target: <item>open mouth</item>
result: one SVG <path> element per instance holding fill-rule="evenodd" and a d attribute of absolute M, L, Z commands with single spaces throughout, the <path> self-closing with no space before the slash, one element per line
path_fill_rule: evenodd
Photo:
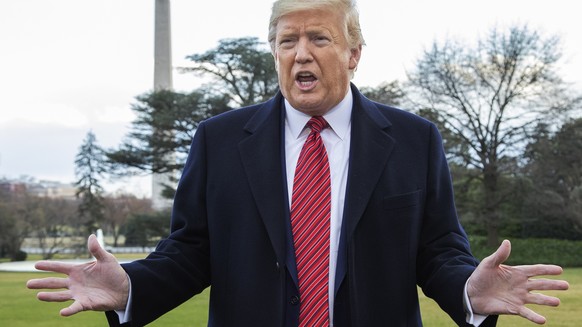
<path fill-rule="evenodd" d="M 296 75 L 296 82 L 298 86 L 302 89 L 309 89 L 315 85 L 317 81 L 317 77 L 313 74 L 309 72 L 301 72 Z"/>

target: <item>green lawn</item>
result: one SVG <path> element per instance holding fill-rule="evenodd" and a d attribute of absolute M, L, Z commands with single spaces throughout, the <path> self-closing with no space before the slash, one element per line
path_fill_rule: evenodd
<path fill-rule="evenodd" d="M 23 326 L 53 326 L 57 327 L 78 326 L 106 326 L 104 314 L 93 312 L 87 312 L 66 318 L 60 317 L 58 313 L 61 308 L 67 305 L 63 303 L 46 303 L 38 301 L 35 297 L 36 291 L 26 289 L 25 284 L 28 279 L 52 275 L 48 273 L 16 273 L 0 272 L 0 320 L 2 326 L 18 327 Z M 548 318 L 547 326 L 579 326 L 582 319 L 582 268 L 566 269 L 562 277 L 570 282 L 570 291 L 547 293 L 559 295 L 563 303 L 557 308 L 539 308 L 539 312 Z M 156 321 L 148 326 L 168 327 L 175 326 L 206 326 L 208 297 L 208 292 L 204 292 Z M 437 306 L 433 301 L 421 295 L 421 303 L 424 325 L 430 327 L 453 326 L 452 322 Z M 504 316 L 500 318 L 498 326 L 536 326 L 536 325 L 520 318 Z"/>

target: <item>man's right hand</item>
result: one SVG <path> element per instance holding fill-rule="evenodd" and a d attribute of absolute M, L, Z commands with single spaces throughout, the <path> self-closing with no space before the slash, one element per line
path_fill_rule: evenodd
<path fill-rule="evenodd" d="M 53 292 L 39 292 L 37 296 L 39 300 L 50 302 L 62 302 L 70 300 L 75 301 L 69 306 L 60 311 L 61 316 L 70 316 L 79 312 L 88 310 L 99 311 L 125 310 L 129 294 L 129 280 L 126 273 L 113 255 L 104 250 L 99 244 L 95 235 L 91 235 L 88 240 L 88 250 L 97 259 L 92 262 L 81 264 L 75 264 L 47 261 L 41 261 L 35 264 L 35 269 L 66 274 L 64 278 L 51 277 L 38 279 L 32 279 L 27 282 L 27 287 L 31 289 L 49 289 L 54 290 L 65 289 Z"/>

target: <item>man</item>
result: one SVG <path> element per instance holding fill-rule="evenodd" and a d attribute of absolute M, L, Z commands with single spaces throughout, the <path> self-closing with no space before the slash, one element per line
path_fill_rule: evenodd
<path fill-rule="evenodd" d="M 559 299 L 529 292 L 533 290 L 568 289 L 566 281 L 528 280 L 531 276 L 561 274 L 561 267 L 547 265 L 512 267 L 502 265 L 509 255 L 511 245 L 505 240 L 499 250 L 480 264 L 471 254 L 466 236 L 458 222 L 453 201 L 451 182 L 440 136 L 433 124 L 414 115 L 366 100 L 350 82 L 359 62 L 363 43 L 355 4 L 350 0 L 322 1 L 281 0 L 274 3 L 269 35 L 282 92 L 266 103 L 236 110 L 200 123 L 175 197 L 171 233 L 148 258 L 121 266 L 90 237 L 89 248 L 98 261 L 77 266 L 45 262 L 38 263 L 37 268 L 68 274 L 69 278 L 32 280 L 27 287 L 69 290 L 37 295 L 43 301 L 76 301 L 60 313 L 66 316 L 85 310 L 106 310 L 111 326 L 127 321 L 133 326 L 145 325 L 211 285 L 209 326 L 422 326 L 417 295 L 417 284 L 445 310 L 457 324 L 494 325 L 498 314 L 518 314 L 538 324 L 546 321 L 523 304 L 558 305 Z"/>

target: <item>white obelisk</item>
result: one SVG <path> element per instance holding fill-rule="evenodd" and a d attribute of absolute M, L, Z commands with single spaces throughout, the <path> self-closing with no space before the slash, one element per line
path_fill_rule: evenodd
<path fill-rule="evenodd" d="M 105 245 L 103 231 L 102 229 L 97 229 L 96 234 L 97 240 L 102 249 L 106 248 L 105 247 Z"/>
<path fill-rule="evenodd" d="M 173 86 L 172 78 L 171 39 L 171 23 L 170 0 L 155 0 L 155 14 L 154 67 L 154 91 L 165 90 L 171 90 Z M 152 176 L 152 203 L 155 209 L 162 209 L 170 207 L 172 201 L 163 197 L 161 194 L 164 188 L 164 184 L 171 184 L 170 178 L 170 174 L 160 174 L 154 173 Z"/>

